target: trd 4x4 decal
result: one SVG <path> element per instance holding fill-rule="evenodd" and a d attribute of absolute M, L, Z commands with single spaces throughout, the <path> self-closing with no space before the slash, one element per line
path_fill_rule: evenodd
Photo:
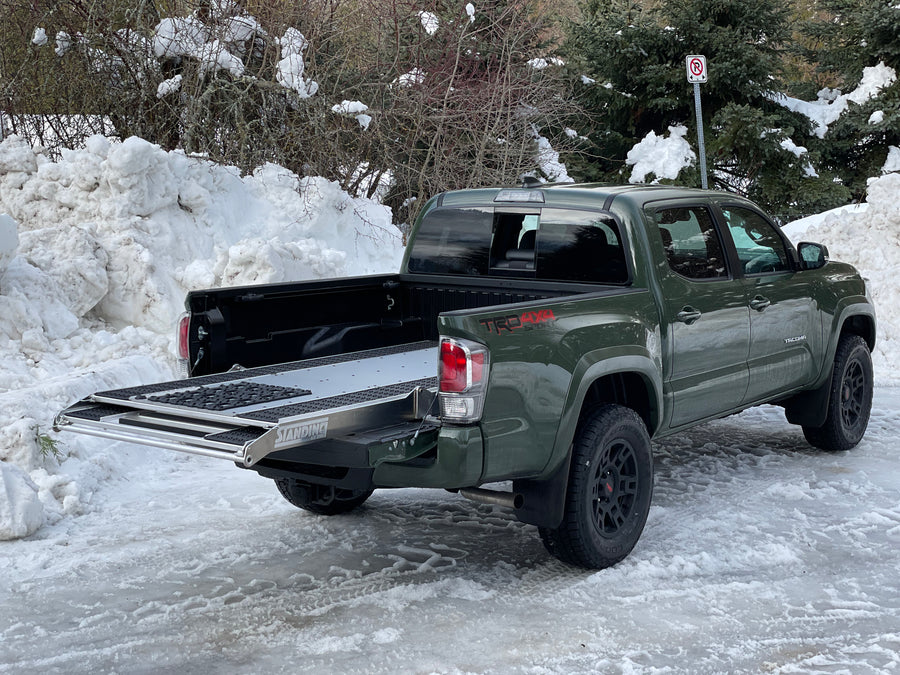
<path fill-rule="evenodd" d="M 501 336 L 505 330 L 510 333 L 520 329 L 531 330 L 550 325 L 556 322 L 552 309 L 534 311 L 526 311 L 520 314 L 514 314 L 480 319 L 479 322 L 490 332 L 495 332 Z"/>

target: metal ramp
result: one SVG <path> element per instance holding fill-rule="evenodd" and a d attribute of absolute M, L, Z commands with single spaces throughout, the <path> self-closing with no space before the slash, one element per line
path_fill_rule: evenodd
<path fill-rule="evenodd" d="M 425 418 L 433 402 L 437 388 L 437 343 L 428 341 L 263 367 L 234 370 L 220 374 L 97 393 L 61 412 L 53 426 L 96 436 L 232 460 L 248 467 L 274 452 L 326 439 L 340 438 L 359 430 L 385 428 Z"/>

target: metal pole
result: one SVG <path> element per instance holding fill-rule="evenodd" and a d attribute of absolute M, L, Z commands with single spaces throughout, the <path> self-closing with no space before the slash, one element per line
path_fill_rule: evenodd
<path fill-rule="evenodd" d="M 703 189 L 708 189 L 705 143 L 703 127 L 703 122 L 699 83 L 695 82 L 693 84 L 698 136 L 699 153 L 700 157 L 701 185 Z"/>

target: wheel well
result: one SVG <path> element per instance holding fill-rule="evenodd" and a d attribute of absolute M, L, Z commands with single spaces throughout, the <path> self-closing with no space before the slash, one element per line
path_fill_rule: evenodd
<path fill-rule="evenodd" d="M 841 337 L 845 334 L 853 334 L 862 337 L 866 342 L 870 351 L 874 349 L 875 343 L 875 328 L 874 323 L 870 317 L 863 315 L 857 315 L 847 318 L 841 328 Z"/>
<path fill-rule="evenodd" d="M 581 412 L 582 417 L 588 412 L 599 405 L 610 403 L 620 404 L 634 410 L 643 420 L 651 437 L 656 429 L 658 414 L 656 406 L 650 395 L 652 388 L 640 373 L 624 372 L 604 376 L 593 382 L 585 397 Z"/>

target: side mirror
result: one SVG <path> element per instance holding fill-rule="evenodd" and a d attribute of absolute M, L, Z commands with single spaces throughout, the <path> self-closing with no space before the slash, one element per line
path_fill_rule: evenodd
<path fill-rule="evenodd" d="M 798 246 L 798 252 L 800 260 L 801 270 L 808 270 L 818 269 L 824 266 L 829 259 L 829 255 L 827 247 L 821 244 L 808 242 L 801 242 Z"/>

